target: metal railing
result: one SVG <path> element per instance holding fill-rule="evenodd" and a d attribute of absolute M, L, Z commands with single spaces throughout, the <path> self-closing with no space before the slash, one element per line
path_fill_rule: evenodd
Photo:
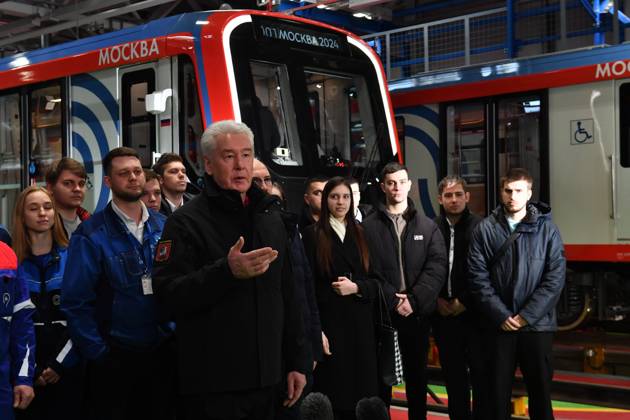
<path fill-rule="evenodd" d="M 389 79 L 394 80 L 429 71 L 467 65 L 506 58 L 505 39 L 507 17 L 505 7 L 491 10 L 398 29 L 362 37 L 380 56 Z"/>
<path fill-rule="evenodd" d="M 512 10 L 505 7 L 364 36 L 363 38 L 380 56 L 389 80 L 396 80 L 427 72 L 490 62 L 511 58 L 530 56 L 590 46 L 602 42 L 613 44 L 623 40 L 623 31 L 620 39 L 614 40 L 612 19 L 608 16 L 596 24 L 580 0 L 548 0 L 547 6 L 541 8 L 538 2 L 530 0 L 517 0 L 512 5 Z M 630 25 L 624 24 L 622 30 Z"/>

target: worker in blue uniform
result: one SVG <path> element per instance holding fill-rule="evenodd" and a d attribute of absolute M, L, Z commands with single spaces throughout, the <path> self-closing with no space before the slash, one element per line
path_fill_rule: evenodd
<path fill-rule="evenodd" d="M 149 418 L 153 420 L 173 418 L 171 400 L 174 396 L 174 374 L 169 367 L 173 364 L 165 342 L 169 335 L 167 326 L 158 322 L 152 287 L 151 275 L 154 252 L 165 222 L 165 217 L 152 210 L 148 210 L 141 200 L 145 179 L 139 156 L 134 149 L 122 147 L 113 150 L 103 159 L 104 182 L 111 189 L 113 198 L 103 211 L 97 213 L 80 225 L 71 238 L 67 264 L 73 269 L 65 271 L 62 288 L 62 309 L 66 313 L 71 338 L 87 361 L 87 404 L 90 411 L 87 418 L 111 420 Z"/>
<path fill-rule="evenodd" d="M 35 339 L 32 321 L 34 306 L 31 301 L 25 283 L 17 278 L 16 274 L 17 264 L 17 259 L 14 252 L 4 243 L 0 241 L 0 419 L 7 420 L 14 420 L 14 408 L 25 409 L 30 403 L 34 397 L 33 384 L 33 378 L 35 362 Z"/>
<path fill-rule="evenodd" d="M 82 368 L 78 354 L 68 336 L 65 317 L 60 309 L 60 289 L 66 262 L 68 240 L 60 214 L 53 204 L 53 193 L 39 186 L 29 186 L 17 198 L 13 219 L 14 239 L 13 246 L 19 263 L 17 276 L 21 281 L 25 281 L 32 301 L 36 308 L 33 318 L 36 340 L 34 385 L 37 396 L 27 409 L 16 413 L 17 420 L 55 420 L 62 418 L 66 420 L 81 420 L 80 405 L 75 403 L 82 395 Z"/>

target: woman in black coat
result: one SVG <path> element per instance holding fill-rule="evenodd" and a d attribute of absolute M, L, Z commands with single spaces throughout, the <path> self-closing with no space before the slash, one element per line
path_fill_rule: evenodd
<path fill-rule="evenodd" d="M 355 222 L 350 184 L 340 176 L 328 181 L 322 195 L 322 210 L 320 220 L 304 232 L 304 242 L 315 279 L 315 288 L 324 339 L 324 351 L 326 355 L 314 370 L 314 390 L 324 393 L 331 400 L 336 420 L 355 418 L 354 409 L 360 398 L 378 395 L 377 364 L 375 332 L 373 316 L 373 306 L 378 293 L 377 282 L 368 278 L 369 262 L 369 251 L 361 228 Z"/>

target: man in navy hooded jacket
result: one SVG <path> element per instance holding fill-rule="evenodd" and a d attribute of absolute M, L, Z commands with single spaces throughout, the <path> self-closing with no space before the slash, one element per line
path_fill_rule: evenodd
<path fill-rule="evenodd" d="M 490 354 L 491 389 L 493 404 L 493 420 L 506 420 L 510 418 L 510 408 L 512 383 L 517 363 L 520 367 L 527 387 L 529 399 L 529 415 L 532 420 L 553 420 L 550 391 L 553 369 L 551 365 L 553 331 L 557 329 L 555 308 L 564 285 L 566 263 L 563 245 L 558 229 L 552 221 L 550 207 L 542 203 L 530 203 L 533 179 L 525 169 L 513 168 L 502 178 L 500 189 L 502 204 L 477 226 L 473 234 L 469 252 L 470 288 L 489 329 L 486 340 Z"/>

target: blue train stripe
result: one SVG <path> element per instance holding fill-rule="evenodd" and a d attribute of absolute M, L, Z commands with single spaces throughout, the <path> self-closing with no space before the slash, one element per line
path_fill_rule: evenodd
<path fill-rule="evenodd" d="M 98 98 L 99 98 L 106 108 L 115 124 L 116 130 L 120 134 L 119 113 L 118 103 L 107 87 L 103 85 L 101 81 L 89 74 L 82 74 L 72 77 L 72 85 L 83 88 L 94 94 Z"/>
<path fill-rule="evenodd" d="M 424 212 L 426 216 L 432 219 L 436 217 L 436 214 L 434 210 L 433 206 L 431 202 L 430 193 L 428 184 L 428 180 L 425 178 L 421 178 L 423 179 L 418 179 L 419 195 L 420 199 L 420 203 Z"/>
<path fill-rule="evenodd" d="M 439 147 L 431 137 L 424 131 L 417 127 L 406 125 L 405 128 L 405 133 L 406 137 L 409 137 L 420 142 L 427 150 L 431 156 L 433 161 L 435 165 L 436 173 L 436 178 L 439 178 L 440 171 L 439 166 Z"/>
<path fill-rule="evenodd" d="M 82 161 L 87 173 L 94 173 L 94 163 L 92 155 L 88 145 L 85 139 L 79 134 L 75 132 L 72 132 L 72 146 L 77 149 L 79 153 L 82 157 Z"/>
<path fill-rule="evenodd" d="M 88 145 L 85 139 L 79 134 L 73 131 L 72 136 L 72 145 L 78 150 L 82 157 L 83 163 L 86 169 L 86 172 L 94 174 L 94 161 Z M 96 211 L 102 210 L 107 204 L 109 200 L 109 189 L 104 182 L 101 182 L 101 188 L 98 196 L 98 200 L 96 206 Z"/>
<path fill-rule="evenodd" d="M 439 114 L 430 108 L 426 106 L 415 106 L 409 107 L 397 108 L 395 111 L 396 115 L 406 114 L 410 114 L 418 116 L 426 120 L 432 124 L 436 127 L 439 127 Z"/>
<path fill-rule="evenodd" d="M 97 161 L 102 161 L 109 151 L 109 146 L 105 132 L 100 122 L 94 113 L 89 108 L 82 104 L 74 101 L 72 103 L 72 111 L 73 117 L 83 120 L 93 133 L 96 139 L 101 158 Z M 105 190 L 102 186 L 99 196 L 96 208 L 96 211 L 103 209 L 109 200 L 109 191 L 105 186 Z M 73 141 L 74 139 L 74 133 L 73 134 Z"/>

